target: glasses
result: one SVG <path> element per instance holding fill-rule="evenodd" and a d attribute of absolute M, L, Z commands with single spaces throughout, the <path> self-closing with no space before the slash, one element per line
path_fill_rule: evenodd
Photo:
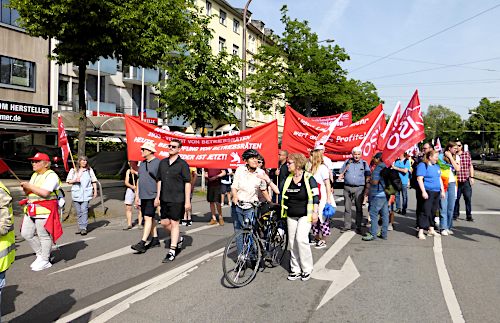
<path fill-rule="evenodd" d="M 262 163 L 264 162 L 259 160 L 258 163 L 260 164 L 264 164 Z"/>
<path fill-rule="evenodd" d="M 457 144 L 457 147 L 462 147 L 462 145 L 461 144 Z"/>
<path fill-rule="evenodd" d="M 144 148 L 141 148 L 141 151 L 150 151 Z"/>
<path fill-rule="evenodd" d="M 180 147 L 176 145 L 175 145 L 169 145 L 167 146 L 171 149 L 176 149 Z"/>
<path fill-rule="evenodd" d="M 288 165 L 294 164 L 294 162 L 292 161 L 288 161 L 287 164 Z"/>
<path fill-rule="evenodd" d="M 35 160 L 37 161 L 34 160 L 30 162 L 32 163 L 30 164 L 35 164 L 40 162 L 42 160 Z"/>

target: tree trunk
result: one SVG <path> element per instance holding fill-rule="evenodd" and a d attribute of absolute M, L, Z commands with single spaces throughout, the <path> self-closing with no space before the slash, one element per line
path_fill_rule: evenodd
<path fill-rule="evenodd" d="M 86 106 L 85 84 L 86 82 L 86 63 L 81 63 L 78 65 L 79 75 L 78 77 L 79 81 L 78 86 L 79 108 L 79 119 L 78 152 L 78 156 L 85 156 L 86 136 L 87 125 Z"/>

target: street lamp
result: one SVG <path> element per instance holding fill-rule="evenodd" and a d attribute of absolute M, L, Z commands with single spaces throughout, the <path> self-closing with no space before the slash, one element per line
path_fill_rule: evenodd
<path fill-rule="evenodd" d="M 243 26 L 242 35 L 243 39 L 242 46 L 242 58 L 243 62 L 242 73 L 243 98 L 242 103 L 241 120 L 241 124 L 240 129 L 245 131 L 246 127 L 246 120 L 247 108 L 246 104 L 247 96 L 247 91 L 245 83 L 246 79 L 246 73 L 247 63 L 246 59 L 247 31 L 247 16 L 248 8 L 252 0 L 248 0 L 244 8 L 243 13 Z"/>
<path fill-rule="evenodd" d="M 482 117 L 483 121 L 482 123 L 481 121 L 481 131 L 482 135 L 481 140 L 481 150 L 483 154 L 484 152 L 484 141 L 485 143 L 484 135 L 485 131 L 484 127 L 484 123 L 486 122 L 485 116 L 480 113 L 476 111 L 469 110 L 469 115 L 478 115 Z"/>

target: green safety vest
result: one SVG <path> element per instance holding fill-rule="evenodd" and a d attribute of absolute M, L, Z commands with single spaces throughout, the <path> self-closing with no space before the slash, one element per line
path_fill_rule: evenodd
<path fill-rule="evenodd" d="M 307 213 L 308 221 L 312 223 L 312 217 L 314 208 L 313 201 L 313 195 L 312 190 L 310 186 L 309 180 L 313 175 L 308 172 L 304 171 L 304 175 L 303 175 L 307 193 L 308 198 L 307 209 Z M 285 204 L 285 199 L 288 199 L 288 196 L 286 194 L 288 188 L 290 184 L 293 179 L 293 175 L 291 173 L 285 181 L 282 191 L 281 210 L 281 218 L 287 218 L 286 209 L 288 208 Z"/>
<path fill-rule="evenodd" d="M 0 237 L 0 272 L 6 271 L 15 260 L 15 235 L 13 227 L 12 230 L 5 235 Z M 9 205 L 9 212 L 11 223 L 15 222 L 14 221 L 12 202 Z M 11 197 L 10 191 L 4 185 L 4 184 L 0 182 L 0 189 L 3 189 Z"/>

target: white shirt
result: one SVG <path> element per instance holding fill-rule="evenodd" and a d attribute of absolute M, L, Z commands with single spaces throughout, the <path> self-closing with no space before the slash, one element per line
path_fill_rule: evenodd
<path fill-rule="evenodd" d="M 238 167 L 235 172 L 232 187 L 233 190 L 234 188 L 237 192 L 237 196 L 239 201 L 246 202 L 254 202 L 259 201 L 258 194 L 258 190 L 265 190 L 267 186 L 264 180 L 257 177 L 258 174 L 264 174 L 264 170 L 257 168 L 254 173 L 249 171 L 246 165 Z"/>

